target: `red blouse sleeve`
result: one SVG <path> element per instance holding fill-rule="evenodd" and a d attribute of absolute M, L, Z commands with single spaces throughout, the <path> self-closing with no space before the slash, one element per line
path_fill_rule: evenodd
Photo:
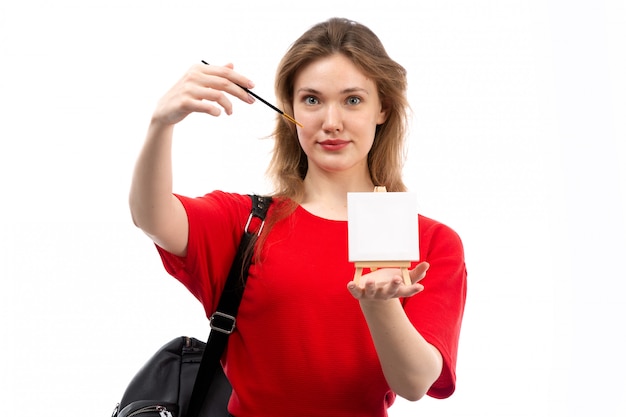
<path fill-rule="evenodd" d="M 245 224 L 251 208 L 251 201 L 248 196 L 215 191 L 204 196 L 193 198 L 175 195 L 182 203 L 187 213 L 189 228 L 187 255 L 183 257 L 176 256 L 157 246 L 158 251 L 167 272 L 179 280 L 204 306 L 208 318 L 215 310 L 242 235 Z"/>
<path fill-rule="evenodd" d="M 449 227 L 420 215 L 419 219 L 420 239 L 420 259 L 431 264 L 426 276 L 421 282 L 424 286 L 424 290 L 415 296 L 404 300 L 404 308 L 410 320 L 423 337 L 441 352 L 444 364 L 441 375 L 428 391 L 428 395 L 435 398 L 447 398 L 455 391 L 457 353 L 461 324 L 466 298 L 467 274 L 462 243 L 458 235 Z"/>

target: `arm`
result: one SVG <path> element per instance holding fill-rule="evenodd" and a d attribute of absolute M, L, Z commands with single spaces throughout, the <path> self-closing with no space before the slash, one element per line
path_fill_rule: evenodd
<path fill-rule="evenodd" d="M 145 232 L 154 242 L 167 251 L 181 256 L 186 254 L 188 231 L 188 225 L 186 213 L 181 203 L 172 193 L 172 173 L 171 152 L 174 126 L 192 112 L 201 112 L 218 117 L 221 113 L 220 106 L 228 114 L 232 114 L 232 105 L 225 92 L 250 104 L 255 100 L 236 84 L 253 87 L 252 82 L 233 71 L 231 64 L 222 67 L 199 64 L 192 67 L 183 78 L 176 83 L 159 102 L 152 117 L 145 142 L 137 161 L 131 184 L 129 202 L 133 223 Z"/>
<path fill-rule="evenodd" d="M 392 390 L 404 398 L 414 401 L 422 398 L 441 373 L 443 362 L 440 352 L 425 340 L 410 322 L 397 298 L 412 296 L 423 290 L 423 286 L 417 282 L 425 276 L 429 264 L 423 262 L 410 272 L 413 284 L 409 286 L 403 285 L 399 269 L 380 269 L 364 276 L 360 287 L 353 282 L 348 284 L 348 289 L 358 299 L 369 328 L 384 374 Z"/>

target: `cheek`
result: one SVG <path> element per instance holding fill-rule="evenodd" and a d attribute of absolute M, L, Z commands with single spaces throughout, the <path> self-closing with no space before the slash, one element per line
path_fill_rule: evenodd
<path fill-rule="evenodd" d="M 305 151 L 306 154 L 307 150 L 307 149 L 311 147 L 311 135 L 309 129 L 307 129 L 305 124 L 303 122 L 304 128 L 300 127 L 297 130 L 297 136 L 300 147 Z"/>
<path fill-rule="evenodd" d="M 361 136 L 364 138 L 369 138 L 369 141 L 373 143 L 375 135 L 376 135 L 378 125 L 374 123 L 372 123 L 372 120 L 362 120 L 364 121 L 360 124 L 361 128 L 360 133 L 361 131 Z"/>
<path fill-rule="evenodd" d="M 315 123 L 312 117 L 301 117 L 300 119 L 296 119 L 302 124 L 302 127 L 297 127 L 297 134 L 301 147 L 305 148 L 310 145 L 310 142 L 314 140 L 314 136 L 316 135 L 317 131 L 318 124 Z M 302 115 L 306 116 L 306 113 L 299 114 Z"/>
<path fill-rule="evenodd" d="M 294 108 L 294 118 L 304 126 L 304 129 L 310 128 L 315 125 L 318 121 L 314 112 L 308 111 L 300 111 L 296 108 Z"/>

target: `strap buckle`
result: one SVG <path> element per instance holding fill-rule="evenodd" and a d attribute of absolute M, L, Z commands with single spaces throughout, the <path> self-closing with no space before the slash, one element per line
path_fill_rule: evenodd
<path fill-rule="evenodd" d="M 247 221 L 244 229 L 245 233 L 254 233 L 258 236 L 260 235 L 263 229 L 265 222 L 265 216 L 269 206 L 272 202 L 272 198 L 258 195 L 254 195 L 253 200 L 252 209 Z M 254 217 L 260 218 L 261 222 L 258 228 L 255 232 L 249 230 L 251 222 Z"/>
<path fill-rule="evenodd" d="M 249 228 L 253 217 L 257 217 L 252 212 L 249 216 L 244 229 L 246 234 L 247 233 L 254 233 L 249 230 Z M 256 232 L 257 237 L 258 235 L 259 237 L 263 229 L 266 220 L 262 220 Z"/>
<path fill-rule="evenodd" d="M 213 313 L 209 320 L 211 329 L 229 335 L 233 332 L 236 326 L 236 319 L 234 316 L 217 311 Z"/>

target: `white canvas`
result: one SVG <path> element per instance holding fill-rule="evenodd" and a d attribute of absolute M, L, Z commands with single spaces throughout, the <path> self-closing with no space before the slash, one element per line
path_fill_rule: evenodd
<path fill-rule="evenodd" d="M 353 262 L 376 261 L 414 261 L 419 260 L 419 242 L 417 208 L 417 199 L 415 193 L 384 192 L 363 192 L 361 193 L 348 193 L 348 220 L 349 260 Z"/>

